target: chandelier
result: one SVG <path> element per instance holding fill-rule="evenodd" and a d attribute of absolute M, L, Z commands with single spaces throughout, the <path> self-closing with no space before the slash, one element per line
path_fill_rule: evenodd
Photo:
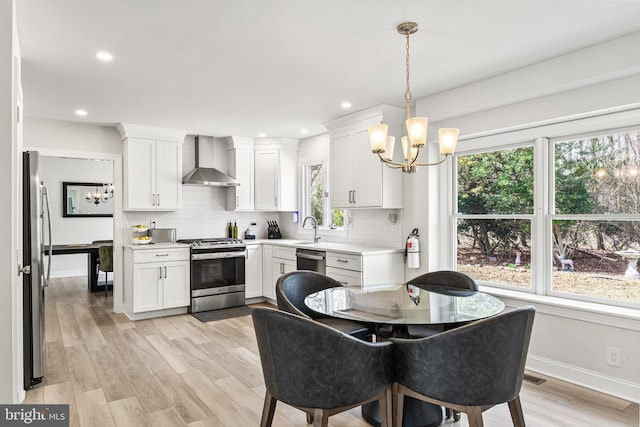
<path fill-rule="evenodd" d="M 420 149 L 426 145 L 428 118 L 424 117 L 411 117 L 411 102 L 409 61 L 410 57 L 409 52 L 410 46 L 409 41 L 410 35 L 418 31 L 418 24 L 414 22 L 404 22 L 397 26 L 398 33 L 406 36 L 406 88 L 405 95 L 407 136 L 401 138 L 404 158 L 404 162 L 396 162 L 392 160 L 396 137 L 388 136 L 388 124 L 377 124 L 369 126 L 368 131 L 371 148 L 373 153 L 378 155 L 381 161 L 391 168 L 401 168 L 403 172 L 410 173 L 416 172 L 418 166 L 431 166 L 443 163 L 448 157 L 454 153 L 459 134 L 459 129 L 451 128 L 439 128 L 439 139 L 440 155 L 445 156 L 441 160 L 431 163 L 420 163 L 416 162 Z"/>
<path fill-rule="evenodd" d="M 113 193 L 114 187 L 112 183 L 103 184 L 102 191 L 97 186 L 95 192 L 87 192 L 85 198 L 88 203 L 93 203 L 97 205 L 101 203 L 106 203 L 109 199 L 113 197 Z"/>

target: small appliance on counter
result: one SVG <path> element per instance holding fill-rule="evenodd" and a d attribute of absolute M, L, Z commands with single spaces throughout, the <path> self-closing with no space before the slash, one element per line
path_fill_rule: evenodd
<path fill-rule="evenodd" d="M 258 224 L 253 220 L 252 220 L 250 225 L 245 232 L 245 240 L 255 240 L 256 236 L 255 227 Z"/>
<path fill-rule="evenodd" d="M 149 231 L 149 235 L 154 243 L 176 243 L 176 228 L 151 228 Z"/>
<path fill-rule="evenodd" d="M 268 239 L 281 239 L 282 237 L 280 232 L 279 227 L 276 221 L 267 221 L 268 225 L 267 234 Z"/>

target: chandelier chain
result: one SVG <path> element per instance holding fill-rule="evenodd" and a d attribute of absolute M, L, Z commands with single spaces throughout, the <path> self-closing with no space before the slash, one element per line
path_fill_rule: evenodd
<path fill-rule="evenodd" d="M 410 35 L 408 32 L 406 35 L 406 84 L 405 101 L 410 102 L 412 98 L 410 90 L 410 52 L 409 54 L 410 46 Z"/>

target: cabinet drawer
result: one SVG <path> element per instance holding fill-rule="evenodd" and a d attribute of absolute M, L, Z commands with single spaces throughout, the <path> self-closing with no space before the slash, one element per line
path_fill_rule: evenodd
<path fill-rule="evenodd" d="M 332 252 L 327 252 L 326 263 L 327 267 L 333 267 L 342 269 L 346 269 L 356 271 L 362 271 L 362 256 L 342 253 Z"/>
<path fill-rule="evenodd" d="M 331 267 L 326 267 L 326 275 L 331 278 L 337 281 L 341 284 L 345 286 L 362 286 L 362 273 L 357 271 L 347 270 Z"/>
<path fill-rule="evenodd" d="M 296 250 L 295 248 L 283 247 L 274 246 L 273 249 L 273 258 L 278 258 L 285 259 L 293 261 L 296 261 Z"/>
<path fill-rule="evenodd" d="M 133 259 L 133 263 L 157 262 L 176 261 L 188 261 L 190 252 L 189 248 L 167 248 L 160 250 L 151 250 L 143 249 L 134 251 Z"/>

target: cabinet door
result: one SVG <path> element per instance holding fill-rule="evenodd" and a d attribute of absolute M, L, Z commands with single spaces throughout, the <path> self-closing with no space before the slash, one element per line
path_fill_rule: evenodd
<path fill-rule="evenodd" d="M 182 144 L 178 143 L 162 141 L 157 141 L 156 146 L 156 192 L 156 209 L 163 210 L 174 210 L 181 209 L 182 205 Z"/>
<path fill-rule="evenodd" d="M 287 273 L 294 271 L 297 269 L 296 261 L 289 260 L 277 258 L 272 258 L 272 272 L 273 276 L 272 280 L 273 284 L 273 299 L 275 299 L 275 285 L 280 276 Z"/>
<path fill-rule="evenodd" d="M 353 183 L 354 172 L 353 165 L 353 154 L 354 132 L 346 132 L 348 133 L 339 134 L 331 137 L 330 148 L 331 176 L 330 174 L 331 185 L 329 193 L 330 197 L 330 204 L 332 208 L 347 208 L 351 207 L 351 193 L 354 188 Z"/>
<path fill-rule="evenodd" d="M 260 297 L 263 295 L 262 288 L 262 249 L 260 245 L 247 245 L 247 257 L 245 263 L 245 294 L 246 298 L 251 298 Z"/>
<path fill-rule="evenodd" d="M 235 188 L 236 198 L 235 210 L 254 210 L 254 155 L 252 150 L 236 150 L 236 164 L 235 179 L 241 182 L 239 186 Z"/>
<path fill-rule="evenodd" d="M 185 306 L 189 305 L 190 278 L 189 261 L 177 261 L 173 262 L 167 262 L 162 265 L 163 281 L 163 308 L 169 308 Z"/>
<path fill-rule="evenodd" d="M 263 245 L 263 254 L 262 258 L 263 266 L 263 272 L 262 295 L 268 298 L 275 300 L 275 283 L 273 280 L 273 245 Z"/>
<path fill-rule="evenodd" d="M 383 165 L 377 155 L 372 154 L 369 141 L 368 132 L 365 128 L 365 130 L 358 130 L 355 135 L 354 148 L 354 161 L 353 165 L 354 177 L 354 207 L 378 207 L 382 206 L 382 171 Z M 401 174 L 398 170 L 396 173 Z"/>
<path fill-rule="evenodd" d="M 155 141 L 151 140 L 136 138 L 128 138 L 126 142 L 126 176 L 125 183 L 126 187 L 125 194 L 125 209 L 155 210 L 155 180 L 154 176 L 155 172 Z"/>
<path fill-rule="evenodd" d="M 268 210 L 273 211 L 278 210 L 277 192 L 278 188 L 278 150 L 255 151 L 255 210 Z"/>
<path fill-rule="evenodd" d="M 133 309 L 134 313 L 149 311 L 158 310 L 163 308 L 162 283 L 162 278 L 163 274 L 162 263 L 145 263 L 141 264 L 134 264 L 133 271 Z"/>
<path fill-rule="evenodd" d="M 278 201 L 277 205 L 279 211 L 298 211 L 297 198 L 298 190 L 297 186 L 298 182 L 298 155 L 297 151 L 289 150 L 280 150 L 279 155 L 279 162 L 278 167 L 279 171 L 278 190 Z"/>

